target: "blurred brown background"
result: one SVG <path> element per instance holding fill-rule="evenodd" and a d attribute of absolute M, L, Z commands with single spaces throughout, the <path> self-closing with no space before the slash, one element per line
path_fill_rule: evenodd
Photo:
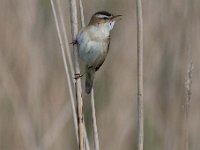
<path fill-rule="evenodd" d="M 0 150 L 73 150 L 77 148 L 70 101 L 64 68 L 55 24 L 49 0 L 0 0 Z M 200 150 L 200 117 L 199 102 L 200 94 L 200 58 L 200 0 L 142 0 L 143 4 L 144 34 L 144 82 L 145 128 L 144 149 L 153 150 L 184 150 L 184 131 L 183 127 L 184 119 L 183 106 L 185 99 L 185 91 L 184 86 L 188 65 L 192 61 L 194 65 L 192 89 L 192 97 L 190 105 L 189 118 L 189 134 L 190 150 Z M 97 74 L 95 81 L 95 97 L 97 112 L 97 119 L 100 141 L 100 147 L 104 150 L 130 150 L 136 148 L 137 99 L 136 82 L 136 25 L 135 4 L 135 0 L 83 0 L 85 19 L 87 24 L 93 13 L 99 10 L 106 10 L 115 14 L 123 14 L 123 20 L 117 23 L 112 33 L 110 51 L 106 61 L 103 66 Z M 91 111 L 89 98 L 85 97 L 84 101 L 86 126 L 89 136 L 91 147 L 93 147 L 93 139 L 91 121 Z M 71 41 L 71 31 L 68 0 L 61 0 L 69 41 Z"/>

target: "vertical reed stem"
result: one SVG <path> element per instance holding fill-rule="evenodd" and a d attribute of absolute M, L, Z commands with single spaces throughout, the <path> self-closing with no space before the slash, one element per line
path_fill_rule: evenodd
<path fill-rule="evenodd" d="M 70 96 L 71 103 L 73 112 L 74 123 L 76 135 L 77 141 L 78 143 L 78 132 L 77 119 L 77 115 L 75 111 L 74 97 L 73 93 L 72 88 L 70 77 L 70 73 L 67 63 L 67 61 L 64 48 L 63 40 L 61 34 L 61 30 L 59 26 L 58 19 L 55 7 L 54 1 L 52 0 L 50 0 L 52 8 L 54 18 L 55 22 L 58 35 L 60 46 L 60 48 L 62 55 L 65 71 L 66 77 L 67 77 L 68 85 Z M 67 36 L 65 40 L 68 41 Z M 73 73 L 73 70 L 72 71 Z"/>
<path fill-rule="evenodd" d="M 93 127 L 94 140 L 95 150 L 99 150 L 100 149 L 99 146 L 99 142 L 98 133 L 96 120 L 95 107 L 94 93 L 94 89 L 92 87 L 91 96 L 91 101 L 92 113 Z"/>
<path fill-rule="evenodd" d="M 138 121 L 137 128 L 138 126 L 137 145 L 137 150 L 143 150 L 143 146 L 144 132 L 144 124 L 143 99 L 143 26 L 142 9 L 142 5 L 141 0 L 136 0 L 136 5 L 137 23 L 137 98 L 138 116 Z"/>
<path fill-rule="evenodd" d="M 91 96 L 91 100 L 92 114 L 93 128 L 94 140 L 95 150 L 99 150 L 100 149 L 99 146 L 99 142 L 98 133 L 96 119 L 95 105 L 94 94 L 94 90 L 92 87 Z M 79 0 L 80 15 L 81 17 L 81 26 L 82 28 L 85 27 L 84 15 L 83 10 L 82 0 Z"/>
<path fill-rule="evenodd" d="M 192 89 L 192 75 L 193 67 L 193 63 L 190 63 L 187 70 L 187 75 L 185 81 L 185 96 L 184 111 L 184 136 L 185 150 L 189 150 L 189 111 L 191 99 L 192 92 L 191 87 Z"/>
<path fill-rule="evenodd" d="M 80 78 L 76 80 L 75 81 L 75 86 L 76 96 L 77 104 L 78 120 L 79 138 L 79 150 L 84 150 L 84 131 L 83 114 L 83 106 L 82 91 L 81 82 Z M 77 13 L 77 9 L 76 0 L 69 0 L 70 6 L 70 10 L 71 14 L 70 16 L 71 22 L 72 36 L 72 40 L 75 40 L 78 32 L 78 24 Z M 74 64 L 74 68 L 75 74 L 80 74 L 80 71 L 78 59 L 78 55 L 77 46 L 75 45 L 73 46 Z"/>

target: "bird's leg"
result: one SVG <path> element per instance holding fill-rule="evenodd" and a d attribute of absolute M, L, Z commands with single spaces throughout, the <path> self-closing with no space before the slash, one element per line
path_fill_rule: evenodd
<path fill-rule="evenodd" d="M 74 41 L 69 44 L 76 45 L 78 44 L 78 41 L 76 40 L 72 40 Z"/>
<path fill-rule="evenodd" d="M 78 73 L 73 74 L 75 75 L 74 79 L 76 79 L 76 80 L 84 76 L 86 74 L 84 73 L 82 74 Z"/>

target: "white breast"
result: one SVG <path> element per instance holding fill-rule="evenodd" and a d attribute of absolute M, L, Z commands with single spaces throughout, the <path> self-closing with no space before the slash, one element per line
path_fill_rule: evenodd
<path fill-rule="evenodd" d="M 80 32 L 77 38 L 79 45 L 79 54 L 80 56 L 87 65 L 91 66 L 98 65 L 98 63 L 102 61 L 103 57 L 105 57 L 105 56 L 107 52 L 107 47 L 108 45 L 107 40 L 109 36 L 109 31 L 104 28 L 100 28 L 93 27 L 89 28 L 86 28 L 81 31 Z"/>
<path fill-rule="evenodd" d="M 108 29 L 107 26 L 102 24 L 103 25 L 93 26 L 92 26 L 88 28 L 89 34 L 91 38 L 91 40 L 104 40 L 108 38 L 110 33 L 109 27 Z"/>

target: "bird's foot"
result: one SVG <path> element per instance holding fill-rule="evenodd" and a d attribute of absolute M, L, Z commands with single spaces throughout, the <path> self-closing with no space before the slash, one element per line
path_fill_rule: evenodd
<path fill-rule="evenodd" d="M 75 75 L 74 79 L 76 79 L 76 80 L 82 77 L 84 74 L 77 73 L 73 74 Z"/>
<path fill-rule="evenodd" d="M 74 41 L 69 44 L 76 45 L 78 44 L 78 41 L 76 40 L 72 40 Z"/>

